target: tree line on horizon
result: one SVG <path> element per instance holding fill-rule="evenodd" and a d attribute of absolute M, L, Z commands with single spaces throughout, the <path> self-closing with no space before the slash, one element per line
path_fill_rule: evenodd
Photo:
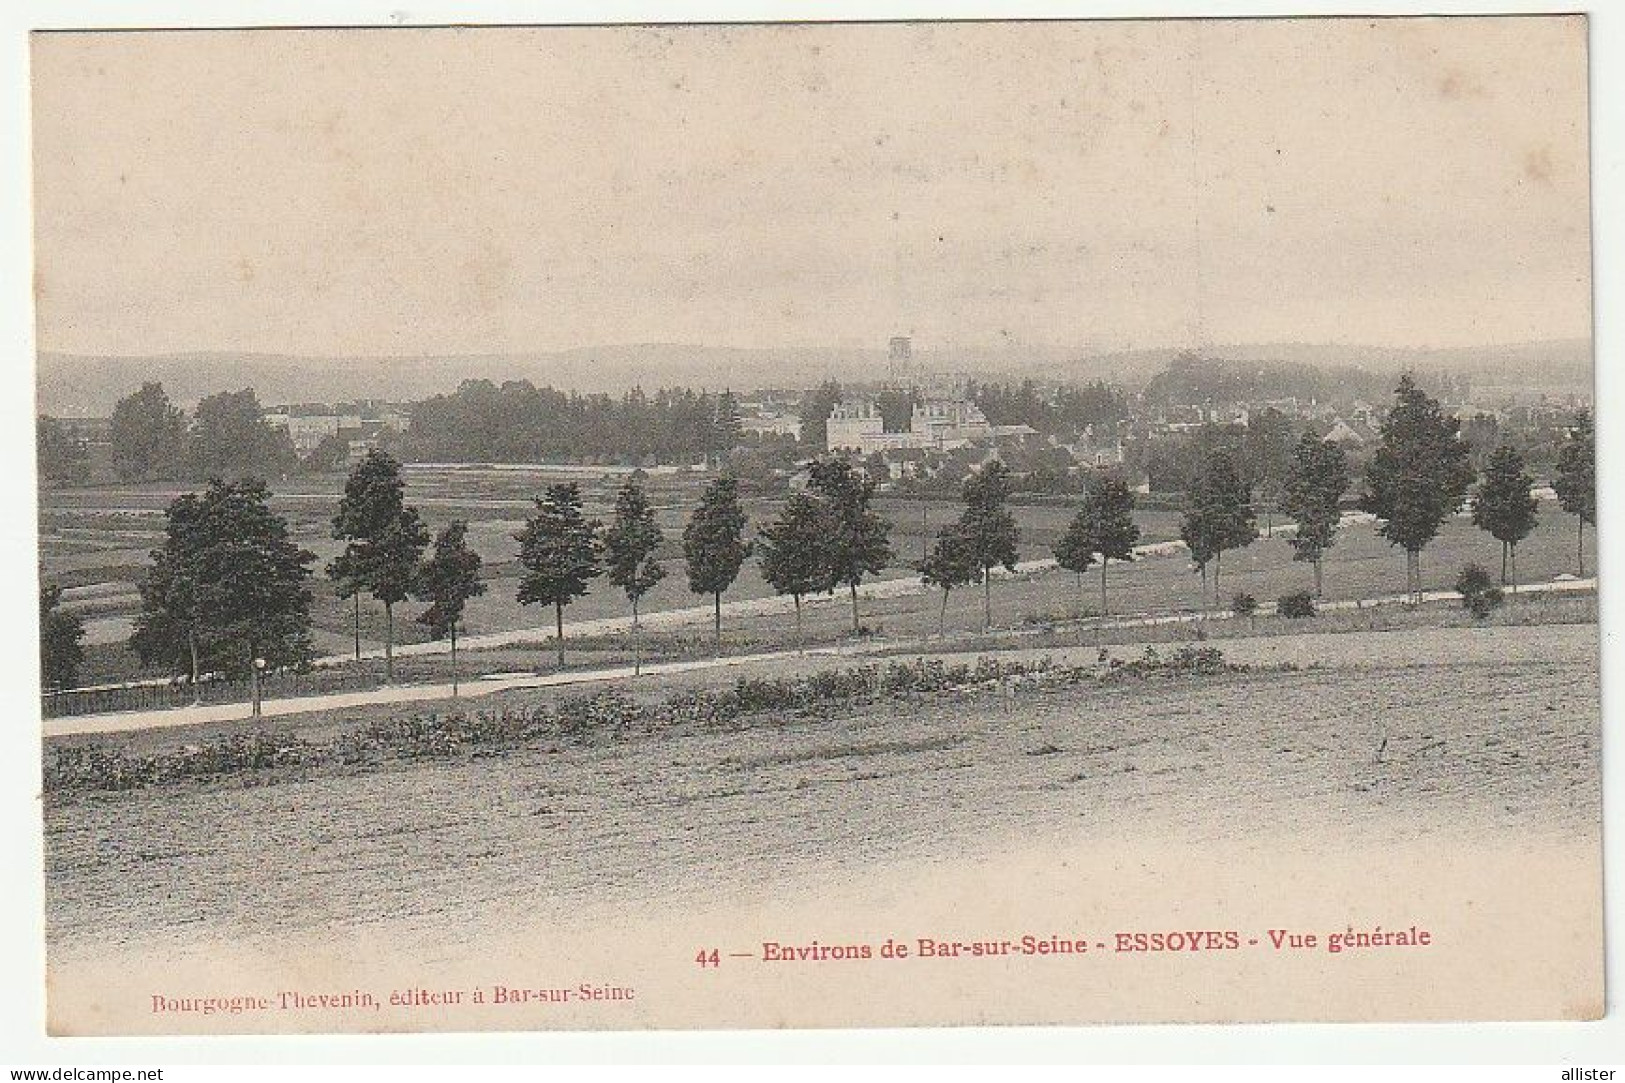
<path fill-rule="evenodd" d="M 453 393 L 436 395 L 413 404 L 411 426 L 403 441 L 404 454 L 419 461 L 532 462 L 589 460 L 633 464 L 663 464 L 714 461 L 740 443 L 742 433 L 738 397 L 729 389 L 715 393 L 684 388 L 661 389 L 651 394 L 635 387 L 618 396 L 537 387 L 527 381 L 466 380 Z"/>
<path fill-rule="evenodd" d="M 220 392 L 202 399 L 190 417 L 170 401 L 159 383 L 149 382 L 117 404 L 111 418 L 109 439 L 114 472 L 124 481 L 178 480 L 204 480 L 215 477 L 278 476 L 296 467 L 299 460 L 287 433 L 265 425 L 263 409 L 253 389 Z"/>
<path fill-rule="evenodd" d="M 1287 361 L 1251 361 L 1239 358 L 1220 358 L 1188 352 L 1177 355 L 1148 381 L 1143 393 L 1146 402 L 1163 406 L 1196 403 L 1241 402 L 1291 398 L 1326 401 L 1342 395 L 1375 401 L 1389 391 L 1392 374 L 1349 364 L 1332 365 Z M 1460 402 L 1470 386 L 1463 375 L 1439 370 L 1431 375 L 1441 393 Z"/>
<path fill-rule="evenodd" d="M 617 396 L 537 387 L 528 381 L 465 380 L 453 393 L 432 395 L 411 405 L 411 426 L 386 448 L 407 461 L 519 462 L 586 461 L 647 465 L 722 462 L 727 453 L 755 444 L 783 444 L 789 455 L 780 463 L 825 452 L 827 416 L 847 393 L 832 379 L 802 393 L 799 406 L 800 438 L 745 438 L 737 394 L 669 387 L 649 394 L 636 387 Z M 205 397 L 190 417 L 167 397 L 161 383 L 149 382 L 117 403 L 110 422 L 111 469 L 125 482 L 192 481 L 238 476 L 257 464 L 260 476 L 278 476 L 300 470 L 327 471 L 345 462 L 349 444 L 332 438 L 300 459 L 287 433 L 264 423 L 264 408 L 251 388 Z M 1028 423 L 1040 432 L 1076 432 L 1091 424 L 1113 424 L 1129 414 L 1124 392 L 1103 383 L 1046 390 L 1027 380 L 1011 384 L 970 382 L 964 391 L 995 424 Z M 56 419 L 40 417 L 36 442 L 41 472 L 48 480 L 75 485 L 91 480 L 88 451 Z M 891 429 L 907 430 L 916 393 L 882 392 L 879 399 Z"/>
<path fill-rule="evenodd" d="M 529 462 L 564 461 L 650 465 L 723 461 L 735 452 L 742 480 L 753 471 L 752 452 L 779 466 L 826 451 L 828 413 L 850 393 L 833 379 L 797 394 L 800 437 L 743 432 L 739 400 L 733 392 L 669 388 L 647 393 L 636 387 L 618 395 L 540 388 L 527 381 L 470 379 L 451 392 L 433 395 L 411 404 L 412 423 L 405 433 L 381 433 L 380 446 L 407 461 Z M 349 440 L 342 433 L 299 455 L 286 432 L 264 423 L 264 408 L 251 387 L 207 396 L 190 415 L 167 398 L 161 383 L 149 382 L 117 402 L 108 426 L 112 474 L 124 482 L 204 481 L 213 476 L 234 477 L 258 463 L 259 476 L 276 477 L 303 471 L 319 473 L 350 465 Z M 1042 435 L 1070 442 L 1088 432 L 1112 434 L 1132 414 L 1130 393 L 1100 380 L 1087 385 L 1029 380 L 966 382 L 958 392 L 979 406 L 993 424 L 1026 424 Z M 87 447 L 59 420 L 41 416 L 36 440 L 41 476 L 54 483 L 81 484 L 91 480 L 92 465 Z M 1184 441 L 1167 446 L 1154 441 L 1129 447 L 1135 470 L 1149 473 L 1154 491 L 1180 490 L 1191 471 Z M 873 393 L 888 431 L 906 431 L 920 391 L 889 388 Z M 1023 462 L 1021 472 L 1043 474 L 1032 482 L 1044 491 L 1067 492 L 1068 456 L 1050 448 L 1057 462 Z M 1216 423 L 1197 435 L 1197 444 L 1241 437 Z M 1250 479 L 1265 484 L 1251 463 L 1258 448 L 1244 448 Z M 965 475 L 958 470 L 939 487 L 957 489 Z M 1244 428 L 1249 442 L 1260 432 L 1266 418 Z"/>
<path fill-rule="evenodd" d="M 743 440 L 737 396 L 728 390 L 716 394 L 666 388 L 650 396 L 635 388 L 619 397 L 536 388 L 527 381 L 468 380 L 452 394 L 433 396 L 412 405 L 412 425 L 405 434 L 387 434 L 387 450 L 415 461 L 525 462 L 590 460 L 656 464 L 716 461 Z M 333 435 L 301 458 L 286 431 L 265 423 L 265 410 L 253 389 L 223 392 L 203 398 L 190 416 L 167 397 L 160 383 L 149 382 L 117 403 L 109 422 L 110 466 L 123 482 L 202 481 L 215 477 L 282 476 L 301 471 L 326 472 L 349 464 L 349 441 Z M 52 481 L 77 485 L 90 480 L 91 464 L 87 449 L 56 419 L 40 417 L 36 441 L 41 475 Z"/>
<path fill-rule="evenodd" d="M 313 554 L 294 543 L 284 520 L 270 510 L 268 486 L 254 477 L 227 482 L 215 477 L 201 493 L 180 495 L 166 510 L 165 536 L 139 586 L 143 606 L 129 643 L 143 662 L 198 681 L 208 672 L 234 678 L 308 665 Z M 753 554 L 772 589 L 794 600 L 798 646 L 805 597 L 848 589 L 854 634 L 862 634 L 858 587 L 891 564 L 890 522 L 872 507 L 877 481 L 862 465 L 837 455 L 811 461 L 805 482 L 751 538 L 736 479 L 725 474 L 708 484 L 683 531 L 682 548 L 690 592 L 713 599 L 715 636 L 720 651 L 723 597 Z M 1471 495 L 1473 522 L 1503 543 L 1503 582 L 1516 578 L 1516 547 L 1536 525 L 1533 479 L 1516 449 L 1505 445 L 1490 455 L 1478 485 L 1457 420 L 1406 376 L 1381 426 L 1381 444 L 1365 473 L 1356 505 L 1377 517 L 1379 534 L 1407 554 L 1407 593 L 1420 599 L 1420 553 Z M 354 600 L 357 658 L 363 593 L 384 607 L 386 680 L 394 677 L 394 607 L 411 598 L 427 605 L 416 619 L 452 645 L 454 680 L 458 631 L 467 602 L 485 592 L 480 557 L 467 545 L 467 521 L 452 520 L 433 538 L 416 509 L 407 504 L 399 460 L 374 450 L 352 469 L 331 526 L 344 548 L 324 571 L 337 597 Z M 564 610 L 602 576 L 624 593 L 631 608 L 636 670 L 641 599 L 667 575 L 656 554 L 666 540 L 636 473 L 620 487 L 609 524 L 587 518 L 576 483 L 548 486 L 518 535 L 518 603 L 553 606 L 558 662 L 564 664 Z M 992 457 L 963 482 L 960 519 L 942 530 L 915 569 L 924 583 L 942 590 L 942 622 L 951 590 L 975 583 L 983 585 L 983 629 L 992 626 L 992 572 L 1016 569 L 1019 532 L 1007 504 L 1017 481 L 1003 461 Z M 1334 543 L 1351 480 L 1343 450 L 1306 431 L 1294 444 L 1280 485 L 1283 510 L 1294 520 L 1293 559 L 1314 564 L 1315 595 L 1321 593 L 1321 563 Z M 1179 533 L 1216 600 L 1223 554 L 1259 537 L 1252 487 L 1227 454 L 1213 454 L 1188 495 Z M 1079 577 L 1099 564 L 1102 614 L 1107 613 L 1106 566 L 1132 560 L 1140 532 L 1133 521 L 1134 494 L 1122 478 L 1103 470 L 1090 477 L 1081 503 L 1054 551 L 1058 565 Z M 1594 436 L 1589 414 L 1580 415 L 1563 448 L 1555 484 L 1561 505 L 1579 519 L 1581 561 L 1585 526 L 1595 524 Z M 60 591 L 48 584 L 41 590 L 42 674 L 49 688 L 71 687 L 79 659 L 77 616 L 60 607 Z"/>

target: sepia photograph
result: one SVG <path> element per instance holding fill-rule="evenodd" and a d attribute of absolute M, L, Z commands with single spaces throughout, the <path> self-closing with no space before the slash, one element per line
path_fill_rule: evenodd
<path fill-rule="evenodd" d="M 1604 1015 L 1602 780 L 1587 24 L 1585 15 L 35 31 L 31 40 L 41 793 L 47 1029 L 60 1036 L 968 1026 L 1037 1024 L 1592 1020 Z"/>

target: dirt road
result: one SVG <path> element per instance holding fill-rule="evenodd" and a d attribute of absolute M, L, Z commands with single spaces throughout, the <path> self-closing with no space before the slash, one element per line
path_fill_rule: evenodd
<path fill-rule="evenodd" d="M 125 732 L 240 720 L 252 717 L 249 703 L 230 703 L 49 718 L 43 721 L 44 736 L 53 737 Z M 450 683 L 388 686 L 383 688 L 264 700 L 261 715 L 279 717 L 369 705 L 451 700 L 454 690 Z M 933 645 L 926 641 L 879 640 L 799 651 L 787 650 L 645 665 L 641 672 L 651 677 L 713 669 L 733 668 L 809 656 L 849 657 L 880 649 L 892 651 L 913 645 L 929 652 Z M 558 687 L 621 681 L 633 677 L 632 666 L 618 666 L 591 670 L 574 670 L 545 674 L 514 674 L 462 681 L 459 693 L 467 699 L 520 689 Z M 1123 629 L 1232 619 L 1228 610 L 1195 613 L 1138 614 L 1085 622 L 1088 629 Z M 1522 595 L 1595 591 L 1595 578 L 1528 584 L 1517 589 Z M 1402 594 L 1326 603 L 1318 608 L 1324 613 L 1403 604 L 1410 600 Z M 713 612 L 708 606 L 689 611 L 679 610 L 656 615 L 672 620 L 710 621 Z M 769 598 L 728 604 L 765 612 L 770 604 L 788 610 L 788 599 Z M 1460 599 L 1454 592 L 1435 591 L 1423 594 L 1424 603 L 1446 602 Z M 472 637 L 469 641 L 495 647 L 492 637 Z M 1259 615 L 1273 614 L 1275 603 L 1261 603 Z M 445 648 L 445 643 L 426 643 L 414 647 Z M 509 643 L 518 632 L 494 637 Z M 894 581 L 874 585 L 875 589 L 889 588 Z M 918 582 L 908 581 L 912 589 L 919 589 Z"/>

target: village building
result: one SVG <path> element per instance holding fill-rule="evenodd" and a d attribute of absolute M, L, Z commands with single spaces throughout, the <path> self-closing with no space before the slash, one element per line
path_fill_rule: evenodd
<path fill-rule="evenodd" d="M 740 419 L 740 428 L 742 432 L 761 436 L 777 436 L 799 439 L 801 431 L 801 422 L 799 417 L 792 413 L 760 413 L 743 415 Z"/>
<path fill-rule="evenodd" d="M 392 404 L 374 400 L 333 405 L 314 403 L 277 405 L 263 415 L 264 422 L 272 428 L 287 432 L 295 451 L 302 456 L 308 455 L 330 439 L 341 438 L 346 441 L 351 459 L 358 459 L 382 443 L 386 435 L 404 433 L 409 426 L 409 417 L 404 410 Z"/>
<path fill-rule="evenodd" d="M 1083 466 L 1099 468 L 1123 465 L 1126 459 L 1124 443 L 1120 437 L 1102 432 L 1097 432 L 1093 426 L 1087 426 L 1076 442 L 1056 444 L 1069 453 L 1075 462 Z"/>
<path fill-rule="evenodd" d="M 83 446 L 104 446 L 111 443 L 111 417 L 90 417 L 62 416 L 48 419 L 55 421 L 67 437 Z"/>
<path fill-rule="evenodd" d="M 1333 422 L 1324 439 L 1328 442 L 1348 448 L 1358 449 L 1374 445 L 1381 441 L 1380 433 L 1365 421 L 1359 418 L 1338 418 Z"/>
<path fill-rule="evenodd" d="M 887 433 L 880 409 L 872 400 L 836 404 L 826 424 L 827 445 L 830 451 L 848 451 L 863 455 L 899 449 L 955 450 L 975 443 L 1004 437 L 1032 435 L 1036 432 L 1028 426 L 996 426 L 989 423 L 984 413 L 974 403 L 962 399 L 928 400 L 914 404 L 908 430 Z"/>

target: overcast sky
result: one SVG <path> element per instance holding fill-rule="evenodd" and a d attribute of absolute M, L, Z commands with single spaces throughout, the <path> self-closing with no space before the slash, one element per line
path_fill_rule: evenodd
<path fill-rule="evenodd" d="M 882 344 L 893 333 L 912 333 L 921 347 L 1044 344 L 1098 348 L 1292 341 L 1389 345 L 1465 345 L 1590 336 L 1584 21 L 1448 19 L 740 27 L 216 32 L 36 36 L 34 51 L 39 344 L 43 350 L 123 355 L 216 349 L 330 355 L 520 352 L 643 341 L 749 346 Z"/>

